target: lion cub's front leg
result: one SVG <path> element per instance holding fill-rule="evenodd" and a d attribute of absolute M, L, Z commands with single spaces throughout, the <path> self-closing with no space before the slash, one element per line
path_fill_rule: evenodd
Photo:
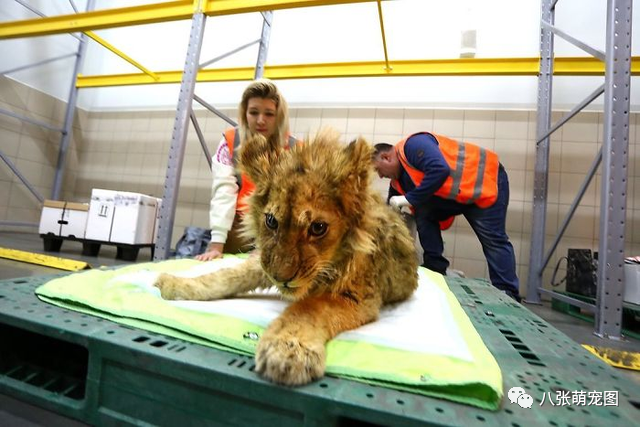
<path fill-rule="evenodd" d="M 243 263 L 231 268 L 222 269 L 209 274 L 191 278 L 178 277 L 164 273 L 159 276 L 154 284 L 161 292 L 162 298 L 169 300 L 199 300 L 204 301 L 224 298 L 263 287 L 269 287 L 270 283 L 264 273 L 260 265 L 259 258 L 255 257 L 250 257 Z"/>
<path fill-rule="evenodd" d="M 326 343 L 340 332 L 358 327 L 377 318 L 380 304 L 372 300 L 359 303 L 339 296 L 321 295 L 300 300 L 288 307 L 283 314 L 271 323 L 258 343 L 255 359 L 257 372 L 271 381 L 290 386 L 303 385 L 324 376 L 326 358 L 325 347 Z"/>

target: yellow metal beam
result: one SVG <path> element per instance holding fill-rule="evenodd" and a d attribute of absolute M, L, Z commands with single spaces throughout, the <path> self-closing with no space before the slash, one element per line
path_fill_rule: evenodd
<path fill-rule="evenodd" d="M 0 39 L 38 36 L 103 29 L 188 19 L 192 17 L 199 3 L 192 0 L 181 0 L 169 2 L 149 4 L 145 5 L 101 10 L 65 15 L 2 23 L 0 25 Z M 204 13 L 209 16 L 217 16 L 253 12 L 327 5 L 372 2 L 377 0 L 217 0 L 204 0 Z"/>
<path fill-rule="evenodd" d="M 91 31 L 86 31 L 85 34 L 92 39 L 101 45 L 117 55 L 151 77 L 156 81 L 158 80 L 157 75 L 124 53 L 99 36 L 95 33 Z"/>
<path fill-rule="evenodd" d="M 207 4 L 205 8 L 205 14 L 209 16 L 228 15 L 233 14 L 253 12 L 261 12 L 285 9 L 332 5 L 374 2 L 378 0 L 266 0 L 262 1 L 250 0 L 206 0 Z"/>
<path fill-rule="evenodd" d="M 460 59 L 399 61 L 391 62 L 392 69 L 387 69 L 385 61 L 266 66 L 264 77 L 276 80 L 281 79 L 358 77 L 404 76 L 537 76 L 539 69 L 539 58 L 461 58 Z M 156 72 L 157 80 L 145 74 L 140 73 L 108 75 L 78 76 L 77 87 L 81 88 L 151 84 L 156 83 L 181 83 L 181 71 Z M 554 76 L 595 76 L 604 74 L 604 64 L 595 58 L 583 57 L 555 58 L 554 69 Z M 198 82 L 247 81 L 253 79 L 254 67 L 243 68 L 207 69 L 200 70 L 197 77 Z M 640 57 L 633 57 L 631 67 L 632 75 L 640 75 Z"/>
<path fill-rule="evenodd" d="M 120 27 L 125 26 L 145 24 L 185 19 L 190 19 L 193 15 L 193 4 L 191 0 L 181 0 L 172 2 L 144 5 L 140 6 L 99 10 L 75 14 L 54 16 L 43 18 L 9 22 L 0 24 L 0 39 L 37 36 Z"/>
<path fill-rule="evenodd" d="M 383 14 L 382 9 L 381 0 L 377 0 L 377 4 L 380 26 L 382 39 L 384 55 L 385 59 L 385 65 L 387 70 L 390 70 L 387 48 L 385 32 L 384 25 Z"/>

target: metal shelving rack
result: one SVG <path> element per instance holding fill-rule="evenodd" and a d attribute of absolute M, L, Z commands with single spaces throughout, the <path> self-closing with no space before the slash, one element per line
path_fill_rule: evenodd
<path fill-rule="evenodd" d="M 621 339 L 622 297 L 624 286 L 624 239 L 626 207 L 631 63 L 631 24 L 632 0 L 608 0 L 606 22 L 606 52 L 601 52 L 570 36 L 554 26 L 556 4 L 559 0 L 541 0 L 541 41 L 540 70 L 538 88 L 538 110 L 532 234 L 527 296 L 527 302 L 540 303 L 541 294 L 596 313 L 595 334 L 604 338 Z M 604 119 L 603 146 L 597 155 L 548 252 L 544 255 L 547 202 L 550 135 L 604 92 Z M 541 288 L 542 274 L 587 188 L 601 163 L 602 183 L 601 190 L 599 252 L 597 279 L 597 297 L 595 305 Z M 554 34 L 570 42 L 605 63 L 605 82 L 557 123 L 551 127 L 552 95 L 552 85 L 554 70 Z"/>
<path fill-rule="evenodd" d="M 0 113 L 23 121 L 55 131 L 60 132 L 61 138 L 59 153 L 51 196 L 55 200 L 59 198 L 63 181 L 63 173 L 66 162 L 66 156 L 71 140 L 78 90 L 76 83 L 77 76 L 82 68 L 87 46 L 87 34 L 82 33 L 78 36 L 68 33 L 79 40 L 77 52 L 48 59 L 27 65 L 0 72 L 0 74 L 4 75 L 74 56 L 75 59 L 63 127 L 59 129 L 41 121 L 0 109 Z M 0 149 L 0 157 L 39 202 L 43 202 L 44 198 L 3 152 Z M 45 15 L 22 0 L 15 1 L 42 18 L 46 18 Z M 12 221 L 0 221 L 0 224 L 15 226 L 38 226 L 36 224 Z M 94 9 L 95 0 L 87 0 L 87 12 Z M 78 10 L 73 0 L 69 0 L 70 5 L 77 14 Z"/>
<path fill-rule="evenodd" d="M 199 68 L 204 68 L 199 63 L 199 59 L 205 27 L 206 17 L 201 7 L 195 11 L 193 17 L 188 50 L 183 73 L 180 92 L 170 150 L 165 182 L 165 189 L 159 217 L 158 239 L 154 253 L 154 260 L 163 260 L 169 257 L 171 246 L 171 236 L 173 228 L 178 196 L 178 189 L 186 145 L 188 122 L 191 119 L 205 154 L 211 166 L 211 157 L 209 153 L 203 136 L 192 108 L 192 102 L 196 101 L 232 125 L 237 124 L 195 94 L 195 85 Z M 268 50 L 273 15 L 272 11 L 262 12 L 263 22 L 254 79 L 262 77 Z M 207 65 L 221 58 L 217 58 L 206 63 Z"/>
<path fill-rule="evenodd" d="M 0 39 L 78 32 L 84 33 L 138 67 L 143 72 L 119 75 L 77 76 L 82 57 L 82 43 L 77 56 L 73 86 L 68 106 L 56 175 L 56 184 L 61 182 L 66 151 L 65 138 L 69 139 L 75 101 L 74 95 L 79 88 L 146 84 L 181 83 L 181 93 L 178 103 L 167 171 L 158 245 L 155 252 L 157 260 L 166 258 L 169 250 L 189 119 L 193 124 L 206 155 L 210 157 L 192 107 L 193 99 L 231 124 L 236 124 L 194 93 L 196 75 L 198 82 L 250 80 L 260 75 L 273 79 L 347 77 L 492 75 L 539 76 L 537 149 L 535 172 L 532 239 L 527 301 L 537 303 L 543 294 L 597 312 L 596 334 L 612 338 L 620 338 L 623 277 L 624 222 L 625 218 L 630 76 L 640 71 L 640 58 L 631 58 L 631 0 L 608 0 L 606 53 L 602 53 L 575 39 L 553 26 L 557 0 L 541 0 L 541 54 L 539 58 L 476 58 L 390 61 L 386 49 L 381 0 L 273 0 L 257 1 L 235 0 L 180 0 L 156 4 L 97 11 L 0 24 Z M 265 66 L 273 10 L 366 2 L 377 3 L 385 60 L 363 62 Z M 544 240 L 548 178 L 549 136 L 603 92 L 605 96 L 604 149 L 596 158 L 548 254 L 544 256 Z M 598 273 L 598 298 L 596 306 L 541 289 L 542 273 L 558 243 L 591 179 L 603 159 L 603 181 L 601 203 L 600 267 Z M 178 20 L 192 19 L 190 42 L 184 69 L 180 71 L 151 72 L 99 40 L 91 30 Z M 198 65 L 206 17 L 261 11 L 264 17 L 257 67 L 225 69 L 204 67 L 219 59 L 258 42 L 250 43 L 211 61 Z M 551 128 L 551 96 L 553 75 L 603 75 L 606 82 Z M 554 33 L 590 53 L 595 57 L 553 58 L 553 41 Z M 20 176 L 16 167 L 11 168 Z"/>

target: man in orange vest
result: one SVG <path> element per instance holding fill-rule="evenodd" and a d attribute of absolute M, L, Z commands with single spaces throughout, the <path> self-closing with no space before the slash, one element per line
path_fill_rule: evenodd
<path fill-rule="evenodd" d="M 519 282 L 516 273 L 515 253 L 505 230 L 507 208 L 509 199 L 509 184 L 507 174 L 494 152 L 469 143 L 461 143 L 446 137 L 425 132 L 409 135 L 394 146 L 383 143 L 375 145 L 374 166 L 381 178 L 391 178 L 388 203 L 397 210 L 411 210 L 415 217 L 420 242 L 424 251 L 423 266 L 444 275 L 450 262 L 443 256 L 444 248 L 441 230 L 449 227 L 454 216 L 463 215 L 468 221 L 481 243 L 489 268 L 490 279 L 493 285 L 519 301 Z"/>

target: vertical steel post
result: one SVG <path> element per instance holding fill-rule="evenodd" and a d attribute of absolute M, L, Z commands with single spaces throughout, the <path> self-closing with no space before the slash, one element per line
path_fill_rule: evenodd
<path fill-rule="evenodd" d="M 624 241 L 627 189 L 630 86 L 631 30 L 632 0 L 609 0 L 607 6 L 604 125 L 599 246 L 597 281 L 598 285 L 596 323 L 595 335 L 618 340 L 621 336 L 622 298 L 624 287 Z"/>
<path fill-rule="evenodd" d="M 71 140 L 78 93 L 78 89 L 76 86 L 77 77 L 81 71 L 86 53 L 87 45 L 87 37 L 83 32 L 80 36 L 80 40 L 76 59 L 73 71 L 70 92 L 66 110 L 58 156 L 57 163 L 51 195 L 52 200 L 59 200 L 64 176 L 64 169 L 66 165 L 66 159 L 68 150 Z M 86 10 L 90 11 L 94 9 L 95 0 L 88 0 Z"/>
<path fill-rule="evenodd" d="M 554 37 L 551 31 L 541 25 L 540 48 L 540 70 L 538 79 L 537 120 L 537 137 L 535 170 L 534 175 L 534 196 L 532 214 L 532 224 L 530 258 L 526 301 L 530 303 L 540 303 L 540 294 L 539 290 L 542 286 L 542 278 L 547 206 L 549 151 L 550 137 L 541 140 L 551 125 Z M 555 16 L 551 0 L 541 0 L 541 20 L 553 25 Z"/>
<path fill-rule="evenodd" d="M 263 16 L 263 24 L 259 48 L 258 56 L 255 71 L 254 79 L 260 79 L 264 74 L 264 65 L 266 61 L 270 39 L 271 27 L 273 19 L 273 11 L 267 11 L 262 14 Z"/>
<path fill-rule="evenodd" d="M 186 142 L 197 74 L 200 55 L 205 26 L 206 18 L 201 9 L 195 11 L 193 18 L 187 54 L 182 79 L 170 149 L 166 175 L 163 202 L 160 211 L 158 237 L 154 253 L 154 260 L 163 260 L 168 258 L 170 253 L 171 240 L 177 202 L 180 178 L 185 151 Z"/>

